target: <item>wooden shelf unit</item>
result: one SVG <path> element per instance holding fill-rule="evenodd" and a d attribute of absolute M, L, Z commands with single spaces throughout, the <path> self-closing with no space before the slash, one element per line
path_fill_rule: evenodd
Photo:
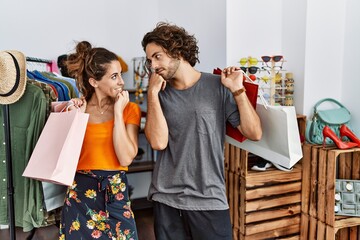
<path fill-rule="evenodd" d="M 225 143 L 225 171 L 227 195 L 230 208 L 230 215 L 233 228 L 233 240 L 268 239 L 274 239 L 278 237 L 282 239 L 298 239 L 300 234 L 301 206 L 301 179 L 302 167 L 300 163 L 296 164 L 292 172 L 281 171 L 273 167 L 263 172 L 250 170 L 257 156 L 252 156 L 252 154 L 229 143 Z"/>
<path fill-rule="evenodd" d="M 148 171 L 152 171 L 154 167 L 154 161 L 150 160 L 149 161 L 139 162 L 134 162 L 129 166 L 128 173 L 144 172 Z"/>
<path fill-rule="evenodd" d="M 341 236 L 341 240 L 354 239 L 359 240 L 360 229 L 356 226 L 360 226 L 360 217 L 336 216 L 334 211 L 335 203 L 335 185 L 336 179 L 360 179 L 360 148 L 342 150 L 335 148 L 324 148 L 320 145 L 313 145 L 306 143 L 303 146 L 304 156 L 302 162 L 303 167 L 302 184 L 302 195 L 301 234 L 300 239 L 306 240 L 311 239 L 324 239 L 328 240 L 337 239 L 336 236 Z"/>

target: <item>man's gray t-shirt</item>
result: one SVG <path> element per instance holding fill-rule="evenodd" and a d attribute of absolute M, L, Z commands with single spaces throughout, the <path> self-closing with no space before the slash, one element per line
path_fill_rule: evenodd
<path fill-rule="evenodd" d="M 183 210 L 221 210 L 228 209 L 226 194 L 224 172 L 224 144 L 226 124 L 227 120 L 235 127 L 239 125 L 239 115 L 237 106 L 232 95 L 228 89 L 221 84 L 220 76 L 207 73 L 201 73 L 201 77 L 195 85 L 185 90 L 176 90 L 168 84 L 165 90 L 158 93 L 162 109 L 167 122 L 169 131 L 168 146 L 163 150 L 158 152 L 158 156 L 153 173 L 152 181 L 149 191 L 149 199 Z"/>

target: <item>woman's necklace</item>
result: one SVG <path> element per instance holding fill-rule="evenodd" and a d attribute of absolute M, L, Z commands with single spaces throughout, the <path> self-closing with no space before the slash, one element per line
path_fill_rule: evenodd
<path fill-rule="evenodd" d="M 105 110 L 101 111 L 100 107 L 97 105 L 96 104 L 96 108 L 101 115 L 103 115 L 109 108 L 110 104 L 108 104 Z"/>

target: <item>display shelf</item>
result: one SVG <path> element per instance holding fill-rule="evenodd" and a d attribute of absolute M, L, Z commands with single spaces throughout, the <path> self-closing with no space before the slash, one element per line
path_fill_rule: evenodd
<path fill-rule="evenodd" d="M 147 171 L 152 171 L 154 167 L 155 162 L 151 160 L 147 161 L 140 162 L 136 162 L 136 160 L 129 166 L 128 173 L 144 172 Z"/>
<path fill-rule="evenodd" d="M 338 234 L 342 236 L 349 233 L 354 234 L 360 233 L 356 226 L 360 226 L 360 217 L 336 216 L 334 211 L 335 203 L 335 185 L 336 179 L 360 179 L 360 148 L 341 150 L 334 147 L 330 147 L 324 148 L 320 145 L 313 145 L 306 143 L 303 145 L 304 155 L 303 159 L 302 194 L 302 209 L 301 228 L 302 230 L 300 239 L 324 239 L 331 240 L 335 239 Z"/>
<path fill-rule="evenodd" d="M 234 239 L 242 239 L 246 240 L 255 239 L 298 239 L 300 232 L 301 206 L 301 177 L 302 167 L 300 163 L 296 164 L 291 172 L 280 171 L 273 166 L 265 171 L 255 171 L 251 169 L 258 157 L 227 142 L 225 144 L 225 171 L 227 195 L 230 209 L 230 217 L 233 228 L 233 235 Z"/>
<path fill-rule="evenodd" d="M 144 198 L 140 198 L 134 199 L 131 200 L 131 207 L 133 211 L 135 211 L 145 209 L 151 208 L 153 205 L 151 201 L 147 200 L 147 199 L 145 196 Z"/>
<path fill-rule="evenodd" d="M 241 58 L 239 62 L 243 71 L 247 74 L 255 75 L 258 73 L 263 77 L 256 77 L 259 81 L 259 89 L 261 89 L 265 98 L 270 105 L 280 105 L 285 106 L 287 100 L 286 95 L 287 89 L 283 73 L 286 73 L 288 71 L 282 66 L 286 61 L 282 55 L 281 59 L 275 61 L 273 57 L 268 58 L 271 59 L 266 62 L 250 56 L 246 58 Z M 261 66 L 257 65 L 261 62 Z M 256 68 L 256 72 L 252 68 Z M 260 83 L 260 79 L 264 81 Z M 280 55 L 276 56 L 280 58 Z M 263 74 L 267 72 L 269 74 Z M 278 64 L 281 63 L 281 65 Z M 265 76 L 266 80 L 264 78 Z"/>

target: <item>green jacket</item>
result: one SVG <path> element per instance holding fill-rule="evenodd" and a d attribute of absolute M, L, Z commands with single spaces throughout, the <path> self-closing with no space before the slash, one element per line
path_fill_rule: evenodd
<path fill-rule="evenodd" d="M 44 220 L 43 194 L 41 182 L 23 177 L 22 174 L 25 168 L 46 121 L 46 110 L 48 106 L 47 100 L 42 90 L 38 87 L 27 83 L 25 93 L 16 103 L 9 105 L 11 146 L 14 193 L 15 219 L 15 225 L 23 228 L 25 232 L 32 230 L 35 227 L 40 227 Z M 5 138 L 4 127 L 0 128 L 0 219 L 0 224 L 9 224 L 7 185 L 6 159 L 5 144 Z M 3 106 L 0 106 L 0 124 L 3 126 Z"/>

